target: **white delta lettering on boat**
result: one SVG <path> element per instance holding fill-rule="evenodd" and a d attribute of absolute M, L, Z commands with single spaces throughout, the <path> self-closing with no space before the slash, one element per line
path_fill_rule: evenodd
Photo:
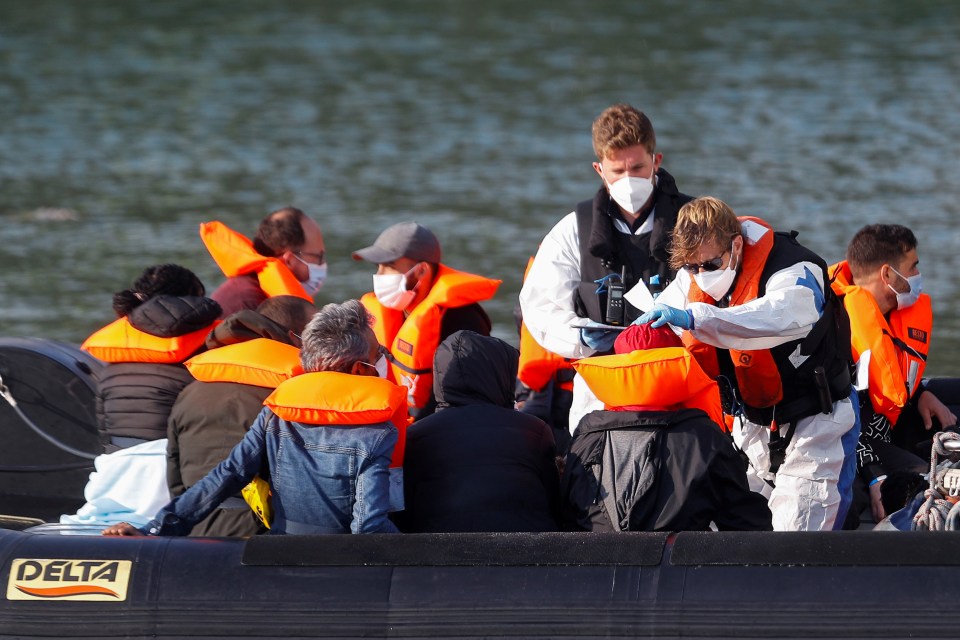
<path fill-rule="evenodd" d="M 83 601 L 126 601 L 132 560 L 43 559 L 14 559 L 10 567 L 6 596 L 8 600 L 60 600 Z"/>

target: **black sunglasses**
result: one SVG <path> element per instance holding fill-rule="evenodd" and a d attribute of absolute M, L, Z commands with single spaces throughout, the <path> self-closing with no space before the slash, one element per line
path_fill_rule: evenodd
<path fill-rule="evenodd" d="M 682 265 L 682 269 L 691 274 L 696 274 L 701 271 L 712 272 L 721 268 L 723 261 L 723 256 L 727 254 L 730 250 L 726 250 L 718 257 L 702 263 L 687 263 Z"/>

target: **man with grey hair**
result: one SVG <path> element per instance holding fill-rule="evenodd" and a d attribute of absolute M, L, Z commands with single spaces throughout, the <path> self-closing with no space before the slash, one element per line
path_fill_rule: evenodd
<path fill-rule="evenodd" d="M 378 376 L 378 365 L 382 369 L 380 348 L 371 328 L 371 317 L 360 302 L 353 299 L 342 304 L 327 304 L 313 318 L 304 330 L 301 360 L 305 373 L 279 384 L 246 435 L 228 457 L 199 482 L 159 511 L 154 519 L 140 530 L 124 522 L 104 530 L 104 535 L 185 535 L 223 500 L 237 492 L 258 473 L 271 484 L 272 533 L 312 534 L 397 532 L 387 515 L 389 508 L 389 468 L 406 419 L 406 390 Z"/>

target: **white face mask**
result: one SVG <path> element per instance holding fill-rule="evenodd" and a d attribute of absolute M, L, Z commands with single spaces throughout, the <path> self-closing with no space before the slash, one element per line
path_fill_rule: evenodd
<path fill-rule="evenodd" d="M 301 282 L 301 284 L 308 295 L 313 296 L 322 288 L 328 273 L 328 268 L 326 263 L 320 264 L 315 264 L 307 262 L 298 256 L 294 255 L 295 258 L 308 267 L 308 278 L 305 282 Z"/>
<path fill-rule="evenodd" d="M 887 286 L 895 293 L 897 302 L 897 309 L 905 309 L 916 303 L 922 291 L 922 280 L 920 272 L 907 278 L 891 267 L 890 269 L 907 282 L 909 286 L 909 290 L 904 293 L 900 293 L 889 284 Z"/>
<path fill-rule="evenodd" d="M 397 310 L 405 310 L 413 300 L 416 294 L 414 290 L 406 289 L 406 279 L 416 266 L 416 265 L 404 274 L 373 274 L 373 287 L 375 296 L 383 306 Z"/>
<path fill-rule="evenodd" d="M 381 354 L 379 358 L 375 364 L 375 368 L 380 378 L 386 378 L 388 370 L 388 363 L 386 358 L 384 354 Z"/>
<path fill-rule="evenodd" d="M 385 354 L 382 353 L 374 365 L 364 361 L 360 361 L 360 364 L 373 368 L 376 370 L 378 377 L 386 379 L 388 366 Z"/>
<path fill-rule="evenodd" d="M 704 271 L 699 272 L 693 276 L 696 283 L 701 290 L 715 300 L 719 301 L 728 293 L 736 277 L 736 270 L 733 266 L 731 257 L 731 263 L 727 268 L 710 272 Z"/>
<path fill-rule="evenodd" d="M 642 178 L 627 176 L 619 179 L 612 184 L 607 183 L 611 198 L 623 209 L 633 214 L 637 213 L 648 201 L 653 192 L 656 181 L 656 172 L 654 171 L 649 178 Z"/>

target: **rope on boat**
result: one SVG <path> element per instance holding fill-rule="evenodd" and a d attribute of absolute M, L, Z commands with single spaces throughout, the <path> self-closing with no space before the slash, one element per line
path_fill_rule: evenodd
<path fill-rule="evenodd" d="M 90 460 L 96 459 L 97 455 L 89 453 L 73 447 L 61 441 L 45 432 L 36 425 L 19 407 L 15 399 L 9 389 L 5 384 L 0 375 L 0 394 L 29 428 L 49 443 L 66 452 L 75 456 Z"/>
<path fill-rule="evenodd" d="M 929 487 L 924 491 L 925 501 L 914 517 L 911 529 L 918 530 L 943 531 L 955 505 L 939 491 L 937 481 L 938 456 L 947 456 L 950 452 L 945 444 L 950 441 L 960 441 L 960 434 L 952 432 L 940 432 L 934 435 L 930 458 L 931 462 L 929 480 Z M 960 517 L 959 512 L 956 517 Z"/>

